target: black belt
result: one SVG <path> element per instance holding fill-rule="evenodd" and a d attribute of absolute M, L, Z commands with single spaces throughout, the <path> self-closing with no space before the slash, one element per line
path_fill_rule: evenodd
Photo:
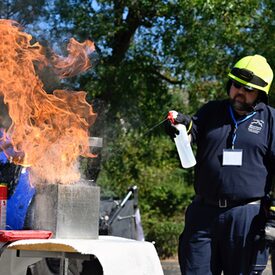
<path fill-rule="evenodd" d="M 261 200 L 260 198 L 247 199 L 243 200 L 239 200 L 221 199 L 223 198 L 218 199 L 214 199 L 204 198 L 200 196 L 196 196 L 194 200 L 199 201 L 205 204 L 213 206 L 220 208 L 226 208 L 230 207 L 239 206 L 247 204 L 260 204 Z"/>

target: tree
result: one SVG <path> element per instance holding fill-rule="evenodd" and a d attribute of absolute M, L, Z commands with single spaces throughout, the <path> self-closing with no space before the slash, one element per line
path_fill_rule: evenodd
<path fill-rule="evenodd" d="M 45 0 L 21 0 L 17 1 L 9 0 L 2 0 L 0 3 L 0 15 L 2 19 L 12 19 L 17 21 L 22 25 L 24 26 L 28 24 L 34 24 L 35 20 L 42 17 L 44 11 L 46 15 L 46 9 Z"/>

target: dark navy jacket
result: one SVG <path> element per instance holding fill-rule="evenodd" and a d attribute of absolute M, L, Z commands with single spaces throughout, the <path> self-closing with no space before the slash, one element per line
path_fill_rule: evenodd
<path fill-rule="evenodd" d="M 197 144 L 197 164 L 195 168 L 195 190 L 197 194 L 210 199 L 215 199 L 224 198 L 234 200 L 250 199 L 263 197 L 267 188 L 267 184 L 270 184 L 270 175 L 275 172 L 275 109 L 268 106 L 263 103 L 259 103 L 255 108 L 256 112 L 254 116 L 243 122 L 238 126 L 235 144 L 235 149 L 243 149 L 242 166 L 223 166 L 222 161 L 223 149 L 231 148 L 232 142 L 232 136 L 234 128 L 234 124 L 229 111 L 229 100 L 223 101 L 212 101 L 203 106 L 193 118 L 192 140 Z"/>

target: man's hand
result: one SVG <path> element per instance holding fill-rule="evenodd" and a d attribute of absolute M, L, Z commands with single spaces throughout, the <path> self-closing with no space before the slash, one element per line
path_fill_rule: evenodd
<path fill-rule="evenodd" d="M 178 136 L 179 132 L 176 128 L 177 127 L 174 127 L 171 121 L 167 119 L 164 123 L 164 127 L 165 131 L 170 137 L 172 140 L 173 141 L 176 136 L 177 134 Z"/>
<path fill-rule="evenodd" d="M 188 130 L 190 126 L 191 121 L 191 117 L 188 115 L 183 114 L 179 112 L 178 113 L 176 117 L 177 118 L 174 118 L 175 123 L 177 123 L 185 125 L 187 129 Z"/>
<path fill-rule="evenodd" d="M 179 132 L 173 125 L 179 124 L 183 124 L 187 128 L 187 132 L 191 130 L 192 121 L 190 116 L 174 111 L 169 111 L 168 115 L 167 116 L 168 119 L 165 121 L 164 125 L 165 131 L 170 137 L 173 140 Z"/>

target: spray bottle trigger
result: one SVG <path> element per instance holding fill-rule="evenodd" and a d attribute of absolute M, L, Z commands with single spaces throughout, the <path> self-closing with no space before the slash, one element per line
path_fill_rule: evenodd
<path fill-rule="evenodd" d="M 168 112 L 168 114 L 167 119 L 171 121 L 171 123 L 175 125 L 176 123 L 175 122 L 176 116 L 177 118 L 178 112 L 176 111 L 172 110 Z"/>

